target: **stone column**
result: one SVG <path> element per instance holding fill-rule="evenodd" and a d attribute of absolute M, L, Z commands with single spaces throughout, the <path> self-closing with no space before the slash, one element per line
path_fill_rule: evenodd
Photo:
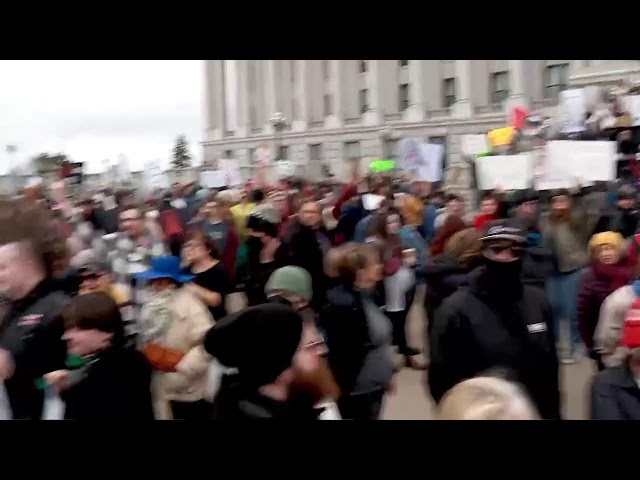
<path fill-rule="evenodd" d="M 420 122 L 424 120 L 425 114 L 423 87 L 423 60 L 409 60 L 409 107 L 404 113 L 404 120 L 412 122 Z"/>
<path fill-rule="evenodd" d="M 334 129 L 342 127 L 344 122 L 343 101 L 344 66 L 342 60 L 330 60 L 330 67 L 331 88 L 332 98 L 332 115 L 331 115 L 325 119 L 325 127 Z"/>
<path fill-rule="evenodd" d="M 381 87 L 382 67 L 382 60 L 368 60 L 368 67 L 367 82 L 369 110 L 364 114 L 363 119 L 364 125 L 380 125 L 383 121 L 384 117 L 382 97 Z"/>
<path fill-rule="evenodd" d="M 218 140 L 224 138 L 225 124 L 225 106 L 224 83 L 224 73 L 223 60 L 207 60 L 205 69 L 206 85 L 206 109 L 207 137 L 212 140 Z"/>
<path fill-rule="evenodd" d="M 249 73 L 248 65 L 251 60 L 236 60 L 236 77 L 237 99 L 237 106 L 238 110 L 237 115 L 238 131 L 235 135 L 241 138 L 249 135 L 252 127 L 250 123 L 250 97 L 248 77 Z"/>
<path fill-rule="evenodd" d="M 529 108 L 529 99 L 526 94 L 525 81 L 524 60 L 509 60 L 509 97 L 506 103 L 507 111 L 507 116 L 515 107 L 525 108 Z"/>
<path fill-rule="evenodd" d="M 278 111 L 277 86 L 276 69 L 277 67 L 276 60 L 264 60 L 266 68 L 265 67 L 264 87 L 265 97 L 266 117 L 267 119 L 265 129 L 268 132 L 273 132 L 273 129 L 270 120 L 274 114 Z"/>
<path fill-rule="evenodd" d="M 296 79 L 295 94 L 298 104 L 297 115 L 298 119 L 292 119 L 292 131 L 306 131 L 310 117 L 311 70 L 310 65 L 311 60 L 296 60 L 296 72 L 295 77 Z"/>
<path fill-rule="evenodd" d="M 471 60 L 456 60 L 455 65 L 456 79 L 455 83 L 456 87 L 456 100 L 452 110 L 452 116 L 459 119 L 471 118 L 473 112 L 470 100 L 471 86 Z"/>

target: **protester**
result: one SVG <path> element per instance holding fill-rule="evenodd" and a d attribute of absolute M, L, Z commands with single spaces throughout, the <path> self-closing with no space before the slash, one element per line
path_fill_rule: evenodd
<path fill-rule="evenodd" d="M 313 403 L 294 400 L 297 390 L 309 386 L 300 381 L 300 377 L 307 377 L 307 373 L 316 369 L 326 349 L 322 338 L 312 324 L 305 323 L 299 313 L 288 306 L 277 304 L 267 304 L 251 307 L 218 321 L 208 332 L 204 341 L 205 349 L 223 365 L 234 369 L 238 372 L 224 377 L 213 405 L 213 419 L 231 421 L 254 419 L 301 420 L 318 420 L 319 414 Z"/>
<path fill-rule="evenodd" d="M 248 217 L 255 208 L 255 204 L 249 201 L 247 192 L 241 189 L 239 203 L 230 209 L 234 219 L 240 243 L 246 240 L 246 225 Z"/>
<path fill-rule="evenodd" d="M 69 353 L 84 358 L 86 365 L 77 370 L 58 370 L 46 374 L 44 378 L 47 383 L 58 391 L 65 407 L 64 418 L 85 421 L 133 421 L 150 420 L 154 418 L 151 394 L 151 368 L 142 354 L 135 350 L 126 347 L 124 327 L 117 304 L 105 292 L 94 292 L 74 298 L 64 309 L 62 313 L 65 327 L 64 339 Z"/>
<path fill-rule="evenodd" d="M 292 219 L 286 233 L 282 239 L 282 247 L 286 255 L 286 264 L 302 267 L 311 275 L 313 282 L 313 298 L 311 304 L 312 308 L 317 312 L 321 309 L 325 302 L 326 296 L 326 280 L 323 268 L 323 256 L 331 249 L 331 244 L 321 224 L 321 213 L 317 202 L 307 202 L 301 206 L 298 216 Z"/>
<path fill-rule="evenodd" d="M 11 302 L 0 324 L 0 379 L 4 382 L 13 419 L 40 419 L 43 412 L 44 393 L 36 388 L 35 383 L 43 374 L 64 368 L 66 348 L 62 339 L 64 328 L 60 314 L 68 299 L 53 280 L 54 271 L 64 249 L 64 241 L 51 223 L 48 212 L 42 207 L 27 200 L 0 200 L 0 289 Z"/>
<path fill-rule="evenodd" d="M 336 267 L 340 275 L 341 285 L 328 292 L 328 302 L 320 313 L 319 325 L 326 336 L 329 364 L 342 393 L 338 403 L 342 418 L 358 420 L 374 420 L 380 418 L 386 394 L 394 392 L 396 368 L 391 347 L 392 339 L 392 324 L 379 307 L 384 303 L 376 291 L 376 287 L 383 277 L 383 267 L 380 249 L 371 244 L 347 244 L 341 247 Z"/>
<path fill-rule="evenodd" d="M 385 313 L 391 322 L 393 331 L 393 345 L 398 346 L 398 353 L 404 357 L 404 365 L 417 370 L 425 368 L 415 357 L 421 352 L 417 349 L 410 347 L 407 342 L 406 327 L 407 318 L 415 293 L 416 280 L 413 268 L 416 262 L 415 251 L 404 249 L 398 233 L 401 227 L 400 216 L 396 210 L 391 210 L 386 213 L 379 213 L 373 221 L 371 228 L 371 236 L 381 247 L 383 251 L 385 300 L 386 298 Z"/>
<path fill-rule="evenodd" d="M 153 258 L 150 270 L 136 274 L 136 278 L 149 282 L 152 290 L 150 300 L 144 304 L 140 316 L 141 337 L 139 344 L 145 356 L 154 369 L 153 391 L 155 414 L 157 419 L 202 420 L 209 418 L 209 406 L 206 397 L 210 358 L 203 349 L 202 342 L 205 334 L 213 324 L 213 320 L 208 310 L 184 285 L 192 281 L 195 277 L 180 273 L 179 258 L 170 256 Z"/>
<path fill-rule="evenodd" d="M 617 194 L 616 205 L 614 209 L 610 209 L 600 217 L 594 229 L 595 233 L 610 231 L 616 232 L 621 234 L 623 238 L 627 239 L 636 234 L 640 223 L 640 210 L 638 210 L 637 200 L 638 192 L 634 186 L 627 184 L 623 184 L 618 189 Z"/>
<path fill-rule="evenodd" d="M 448 390 L 458 383 L 496 368 L 506 369 L 510 377 L 523 384 L 543 419 L 560 419 L 558 367 L 550 306 L 543 291 L 523 284 L 521 280 L 522 250 L 526 244 L 525 234 L 513 222 L 503 220 L 491 223 L 486 236 L 482 238 L 485 264 L 471 275 L 469 288 L 461 289 L 446 299 L 436 313 L 430 337 L 430 350 L 431 358 L 428 381 L 433 398 L 438 403 Z"/>
<path fill-rule="evenodd" d="M 594 235 L 591 239 L 589 247 L 592 258 L 590 267 L 583 273 L 579 293 L 577 312 L 577 319 L 582 339 L 589 352 L 590 357 L 596 361 L 599 370 L 605 368 L 598 353 L 594 349 L 593 337 L 595 333 L 602 305 L 607 297 L 620 288 L 628 284 L 633 279 L 633 268 L 627 265 L 625 257 L 625 245 L 623 237 L 618 232 L 604 232 Z"/>
<path fill-rule="evenodd" d="M 194 229 L 187 232 L 186 240 L 183 250 L 183 257 L 194 277 L 193 281 L 185 285 L 186 289 L 207 306 L 213 318 L 217 320 L 227 315 L 226 304 L 227 295 L 233 290 L 223 265 L 220 261 L 220 256 L 213 239 L 200 230 Z"/>
<path fill-rule="evenodd" d="M 268 205 L 264 205 L 255 209 L 249 217 L 247 223 L 247 278 L 245 282 L 245 291 L 249 307 L 266 303 L 265 286 L 272 273 L 279 268 L 287 264 L 287 253 L 284 246 L 278 237 L 278 225 L 280 221 L 280 217 L 277 211 Z"/>
<path fill-rule="evenodd" d="M 470 272 L 482 264 L 482 251 L 481 234 L 476 228 L 468 228 L 454 234 L 446 243 L 444 252 L 433 257 L 425 268 L 425 278 L 427 286 L 424 305 L 428 321 L 427 334 L 432 328 L 436 312 L 442 303 L 460 287 L 468 285 Z"/>
<path fill-rule="evenodd" d="M 298 312 L 304 311 L 308 307 L 313 295 L 312 292 L 312 280 L 308 272 L 299 267 L 293 266 L 285 266 L 274 271 L 268 280 L 265 286 L 265 294 L 268 302 L 283 304 L 291 307 Z"/>
<path fill-rule="evenodd" d="M 202 228 L 207 235 L 212 238 L 216 245 L 217 251 L 219 251 L 221 256 L 221 261 L 229 279 L 235 278 L 235 268 L 239 244 L 239 240 L 233 220 L 226 218 L 224 211 L 225 207 L 217 198 L 216 194 L 212 194 L 207 200 L 207 217 L 202 224 Z"/>
<path fill-rule="evenodd" d="M 581 269 L 588 263 L 588 243 L 592 229 L 588 213 L 581 204 L 580 194 L 572 196 L 566 189 L 552 193 L 551 210 L 543 220 L 542 232 L 544 245 L 552 250 L 557 264 L 557 271 L 547 281 L 547 294 L 552 307 L 555 326 L 555 338 L 561 341 L 561 325 L 568 323 L 570 332 L 569 347 L 560 361 L 566 364 L 574 363 L 579 359 L 582 342 L 577 324 L 577 309 L 578 289 Z"/>
<path fill-rule="evenodd" d="M 439 405 L 439 412 L 438 419 L 443 420 L 536 420 L 540 419 L 538 412 L 524 391 L 517 384 L 495 377 L 482 376 L 463 381 L 458 384 L 446 393 Z"/>
<path fill-rule="evenodd" d="M 462 218 L 464 214 L 464 199 L 456 194 L 449 194 L 446 199 L 446 205 L 444 211 L 440 212 L 436 217 L 434 221 L 434 226 L 436 234 L 444 224 L 448 216 L 451 215 L 456 216 Z"/>
<path fill-rule="evenodd" d="M 591 388 L 591 410 L 590 419 L 595 420 L 640 420 L 640 366 L 640 342 L 637 342 L 637 332 L 633 340 L 625 344 L 625 348 L 632 348 L 626 352 L 623 362 L 619 365 L 607 368 L 597 374 Z"/>
<path fill-rule="evenodd" d="M 436 234 L 431 245 L 430 251 L 432 256 L 440 255 L 444 252 L 447 241 L 457 233 L 467 228 L 466 223 L 459 216 L 453 215 L 449 215 L 446 219 L 441 227 Z"/>
<path fill-rule="evenodd" d="M 481 202 L 480 209 L 480 214 L 474 219 L 473 226 L 478 229 L 482 230 L 485 226 L 487 224 L 498 219 L 498 202 L 492 191 L 483 197 Z"/>

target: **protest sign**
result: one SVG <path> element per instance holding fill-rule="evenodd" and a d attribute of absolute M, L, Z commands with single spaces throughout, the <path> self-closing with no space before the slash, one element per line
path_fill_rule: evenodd
<path fill-rule="evenodd" d="M 277 162 L 276 163 L 276 170 L 279 178 L 285 178 L 295 176 L 297 169 L 297 163 L 290 161 L 282 160 Z"/>
<path fill-rule="evenodd" d="M 400 159 L 398 167 L 407 172 L 413 171 L 423 164 L 422 151 L 420 147 L 420 142 L 414 139 L 403 139 L 400 143 Z"/>
<path fill-rule="evenodd" d="M 153 190 L 169 188 L 169 182 L 159 160 L 153 160 L 145 162 L 145 167 L 143 175 L 145 187 L 151 191 Z"/>
<path fill-rule="evenodd" d="M 220 159 L 218 164 L 220 169 L 224 172 L 227 182 L 227 186 L 234 186 L 242 184 L 242 179 L 240 169 L 237 160 L 233 159 Z"/>
<path fill-rule="evenodd" d="M 442 179 L 443 166 L 444 146 L 439 144 L 424 143 L 420 145 L 421 157 L 421 163 L 418 167 L 416 172 L 418 181 L 436 182 Z"/>
<path fill-rule="evenodd" d="M 586 112 L 586 103 L 584 89 L 570 89 L 560 92 L 560 100 L 563 123 L 563 131 L 567 133 L 573 133 L 585 130 Z"/>
<path fill-rule="evenodd" d="M 551 188 L 568 188 L 575 185 L 575 179 L 580 178 L 586 182 L 607 181 L 616 179 L 616 142 L 602 141 L 552 141 L 547 143 L 545 148 L 544 173 L 548 180 L 554 180 L 555 184 L 564 179 L 565 184 L 560 187 L 555 186 Z M 543 188 L 538 189 L 548 189 L 548 184 Z"/>
<path fill-rule="evenodd" d="M 487 137 L 487 135 L 483 134 L 473 135 L 463 135 L 461 139 L 461 148 L 464 155 L 473 156 L 480 155 L 484 155 L 490 151 L 490 146 Z"/>
<path fill-rule="evenodd" d="M 489 156 L 476 159 L 476 169 L 478 181 L 478 186 L 480 190 L 492 190 L 498 187 L 507 190 L 518 190 L 528 188 L 530 183 L 533 159 L 532 155 L 524 154 L 519 155 Z"/>
<path fill-rule="evenodd" d="M 227 184 L 225 172 L 221 170 L 209 170 L 207 171 L 202 171 L 200 175 L 200 180 L 203 187 L 210 188 L 220 188 L 226 186 Z"/>

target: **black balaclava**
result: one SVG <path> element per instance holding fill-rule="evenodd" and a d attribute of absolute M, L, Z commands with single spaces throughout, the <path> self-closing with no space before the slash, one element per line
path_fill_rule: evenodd
<path fill-rule="evenodd" d="M 485 286 L 488 292 L 505 298 L 511 298 L 519 296 L 522 291 L 522 282 L 521 278 L 522 268 L 522 260 L 521 258 L 508 262 L 501 262 L 485 257 Z"/>

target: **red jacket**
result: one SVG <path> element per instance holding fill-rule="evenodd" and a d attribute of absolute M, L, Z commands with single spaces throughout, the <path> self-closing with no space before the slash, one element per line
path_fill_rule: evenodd
<path fill-rule="evenodd" d="M 222 258 L 220 259 L 223 265 L 229 279 L 235 279 L 235 273 L 237 254 L 239 246 L 239 237 L 232 220 L 229 224 L 227 235 L 224 246 L 224 250 L 222 253 Z"/>
<path fill-rule="evenodd" d="M 489 223 L 497 219 L 497 215 L 483 215 L 481 214 L 476 217 L 473 224 L 474 228 L 479 229 L 479 230 L 483 228 L 485 224 Z"/>

